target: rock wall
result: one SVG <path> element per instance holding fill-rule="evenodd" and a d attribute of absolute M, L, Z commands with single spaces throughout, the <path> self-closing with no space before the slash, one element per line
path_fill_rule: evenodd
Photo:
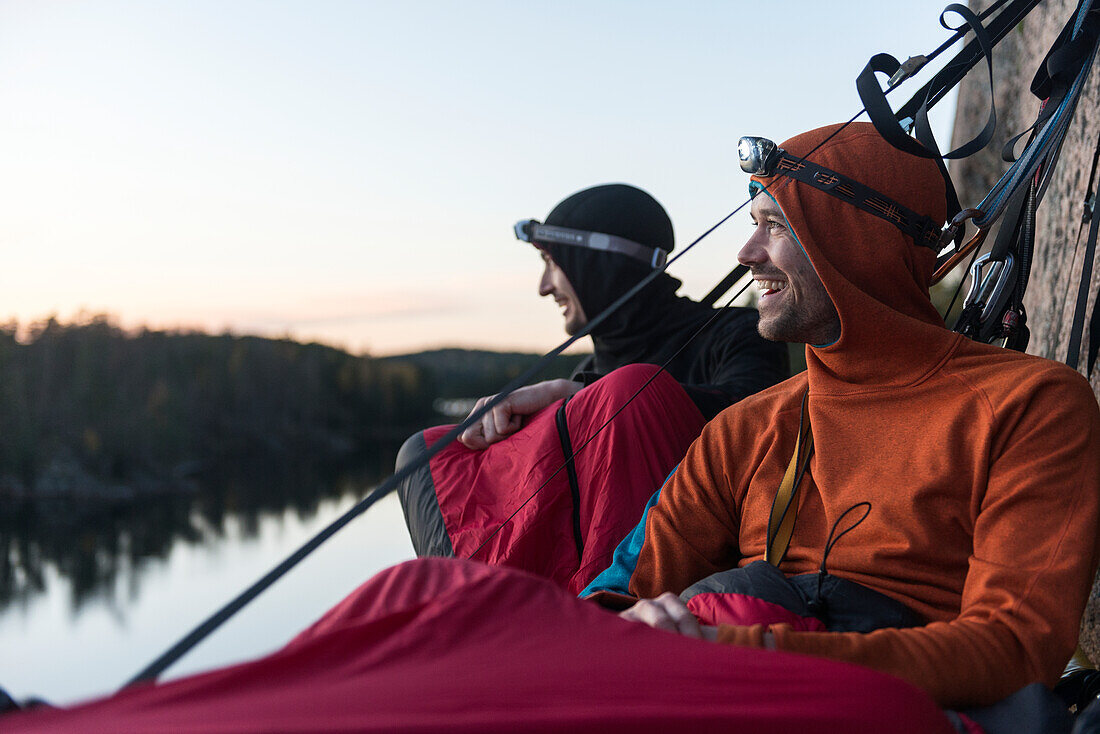
<path fill-rule="evenodd" d="M 1089 228 L 1081 223 L 1087 184 L 1100 130 L 1100 69 L 1094 67 L 1067 135 L 1057 169 L 1039 209 L 1036 236 L 1036 252 L 1025 302 L 1032 337 L 1027 352 L 1064 362 L 1083 264 L 1083 251 Z M 1005 141 L 1031 124 L 1038 112 L 1039 101 L 1029 91 L 1031 80 L 1053 41 L 1076 8 L 1077 0 L 1045 0 L 994 49 L 994 88 L 999 128 L 992 144 L 979 154 L 953 164 L 951 169 L 963 207 L 976 206 L 1008 166 L 999 156 Z M 988 77 L 983 65 L 972 70 L 960 87 L 954 134 L 955 143 L 969 139 L 984 124 L 989 95 Z M 1098 577 L 1082 626 L 1081 647 L 1094 663 L 1100 663 L 1100 581 Z M 1100 290 L 1100 262 L 1094 262 L 1087 314 L 1090 318 Z M 1088 332 L 1087 321 L 1078 370 L 1087 372 Z M 1087 377 L 1100 398 L 1100 364 Z M 990 6 L 991 0 L 970 0 L 969 7 L 978 12 Z"/>

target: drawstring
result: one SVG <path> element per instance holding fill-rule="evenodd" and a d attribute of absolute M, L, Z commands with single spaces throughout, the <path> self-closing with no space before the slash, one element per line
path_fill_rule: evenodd
<path fill-rule="evenodd" d="M 870 502 L 864 501 L 855 504 L 844 511 L 833 525 L 827 538 L 818 575 L 815 597 L 808 602 L 807 607 L 814 616 L 824 621 L 823 617 L 827 614 L 826 601 L 822 594 L 822 585 L 828 574 L 826 564 L 828 556 L 835 545 L 842 537 L 856 528 L 869 516 L 872 506 Z M 865 511 L 861 517 L 834 537 L 837 529 L 848 514 L 862 506 Z"/>

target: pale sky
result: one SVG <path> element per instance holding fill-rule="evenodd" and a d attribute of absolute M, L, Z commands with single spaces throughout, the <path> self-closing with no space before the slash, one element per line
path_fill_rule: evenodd
<path fill-rule="evenodd" d="M 650 191 L 671 213 L 679 250 L 745 200 L 747 179 L 736 163 L 736 141 L 748 133 L 780 140 L 807 129 L 850 118 L 860 107 L 853 80 L 872 54 L 885 51 L 900 58 L 931 51 L 949 35 L 937 22 L 945 2 L 649 2 L 634 0 L 542 3 L 511 1 L 401 2 L 150 0 L 78 2 L 1 0 L 0 22 L 0 319 L 36 320 L 50 314 L 111 313 L 123 326 L 188 327 L 318 340 L 358 352 L 388 354 L 444 345 L 546 351 L 565 338 L 555 303 L 536 294 L 540 258 L 510 231 L 515 220 L 544 217 L 565 195 L 598 183 L 626 182 Z M 680 293 L 700 298 L 731 267 L 750 221 L 744 211 L 669 269 L 685 283 Z M 933 117 L 942 143 L 949 137 L 953 97 Z"/>

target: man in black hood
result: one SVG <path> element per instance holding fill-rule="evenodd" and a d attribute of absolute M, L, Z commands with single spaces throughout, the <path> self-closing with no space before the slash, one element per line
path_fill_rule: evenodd
<path fill-rule="evenodd" d="M 521 428 L 522 419 L 620 367 L 636 363 L 667 364 L 665 369 L 679 382 L 708 420 L 727 406 L 788 376 L 786 349 L 757 335 L 755 309 L 729 307 L 685 347 L 685 342 L 715 315 L 715 309 L 675 294 L 682 282 L 663 272 L 590 332 L 595 351 L 579 365 L 571 380 L 552 380 L 517 390 L 476 425 L 464 432 L 460 439 L 469 448 L 482 449 Z M 557 204 L 542 224 L 531 220 L 517 224 L 517 235 L 539 248 L 546 266 L 539 284 L 539 295 L 552 296 L 562 309 L 566 333 L 574 335 L 662 263 L 675 246 L 672 223 L 663 207 L 649 193 L 625 184 L 608 184 L 581 190 Z"/>
<path fill-rule="evenodd" d="M 466 557 L 517 567 L 552 579 L 575 593 L 608 565 L 613 548 L 637 520 L 648 498 L 681 458 L 706 421 L 728 405 L 788 377 L 786 346 L 758 336 L 756 310 L 745 308 L 716 309 L 675 295 L 680 282 L 663 272 L 591 331 L 595 349 L 571 380 L 550 380 L 518 389 L 397 488 L 416 554 Z M 672 224 L 661 205 L 646 192 L 621 183 L 580 190 L 554 207 L 544 224 L 530 219 L 516 224 L 516 236 L 537 246 L 547 264 L 538 291 L 562 305 L 567 332 L 576 333 L 661 264 L 674 245 Z M 449 430 L 450 426 L 430 428 L 411 437 L 398 453 L 398 468 L 407 465 Z"/>

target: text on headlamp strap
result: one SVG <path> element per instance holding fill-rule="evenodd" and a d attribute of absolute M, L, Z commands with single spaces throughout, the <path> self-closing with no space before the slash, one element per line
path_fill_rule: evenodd
<path fill-rule="evenodd" d="M 551 243 L 581 247 L 602 251 L 613 252 L 627 256 L 644 263 L 653 268 L 663 267 L 668 254 L 664 249 L 649 247 L 627 239 L 602 233 L 540 224 L 533 219 L 523 223 L 522 231 L 527 237 L 520 237 L 521 226 L 517 224 L 516 229 L 517 237 L 525 241 Z"/>
<path fill-rule="evenodd" d="M 938 253 L 940 248 L 939 241 L 941 229 L 931 218 L 915 212 L 855 180 L 812 162 L 796 158 L 782 150 L 776 166 L 776 174 L 784 175 L 817 188 L 895 225 L 904 233 L 912 237 L 917 245 L 930 248 Z"/>

